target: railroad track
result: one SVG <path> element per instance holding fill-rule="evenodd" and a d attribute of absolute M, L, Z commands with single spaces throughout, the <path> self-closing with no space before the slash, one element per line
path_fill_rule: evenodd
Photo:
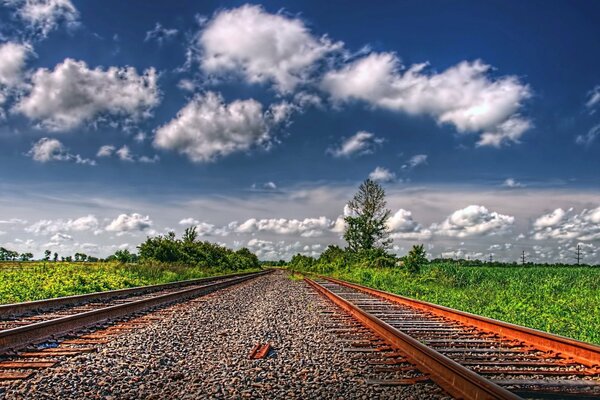
<path fill-rule="evenodd" d="M 142 287 L 38 301 L 0 306 L 0 355 L 9 355 L 20 349 L 75 332 L 88 327 L 95 326 L 130 315 L 210 293 L 263 275 L 272 271 L 261 271 L 263 272 L 237 274 Z"/>
<path fill-rule="evenodd" d="M 349 350 L 365 355 L 375 353 L 376 363 L 381 364 L 380 370 L 387 378 L 377 383 L 387 385 L 416 383 L 432 380 L 452 396 L 465 399 L 571 398 L 584 399 L 600 399 L 600 346 L 590 344 L 416 300 L 330 278 L 321 277 L 315 280 L 305 278 L 306 282 L 352 317 L 356 331 L 367 329 L 378 337 L 364 343 L 354 336 L 348 341 L 358 347 Z M 414 374 L 410 379 L 388 379 L 395 372 L 402 373 L 407 371 Z M 337 329 L 348 335 L 348 329 Z M 366 347 L 369 343 L 376 345 L 370 349 Z M 421 374 L 414 375 L 415 368 Z"/>

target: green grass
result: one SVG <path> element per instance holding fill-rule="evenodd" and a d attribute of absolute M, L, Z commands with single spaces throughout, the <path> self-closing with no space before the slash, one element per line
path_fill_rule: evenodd
<path fill-rule="evenodd" d="M 381 269 L 358 267 L 330 272 L 331 276 L 387 291 L 473 313 L 593 343 L 600 344 L 600 268 L 578 267 L 553 267 L 545 266 L 523 267 L 460 267 L 449 264 L 425 266 L 419 275 L 411 275 L 401 269 Z"/>
<path fill-rule="evenodd" d="M 31 263 L 0 263 L 0 304 L 37 300 L 43 299 L 139 286 L 157 284 L 224 274 L 235 272 L 215 269 L 158 264 L 139 264 L 99 263 L 33 262 Z"/>

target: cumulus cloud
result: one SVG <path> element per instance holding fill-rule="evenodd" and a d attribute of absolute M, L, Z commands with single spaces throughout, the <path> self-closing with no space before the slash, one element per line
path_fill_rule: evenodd
<path fill-rule="evenodd" d="M 369 178 L 375 181 L 384 182 L 391 182 L 396 180 L 396 174 L 385 168 L 377 166 L 369 175 Z"/>
<path fill-rule="evenodd" d="M 143 231 L 153 226 L 153 222 L 148 215 L 144 216 L 140 214 L 136 213 L 130 214 L 121 214 L 106 226 L 105 230 L 111 232 L 116 232 L 121 233 L 137 231 Z"/>
<path fill-rule="evenodd" d="M 23 78 L 22 76 L 27 58 L 32 52 L 30 45 L 8 42 L 6 43 L 0 44 L 0 86 L 11 87 L 19 84 Z"/>
<path fill-rule="evenodd" d="M 508 232 L 511 228 L 514 222 L 514 216 L 500 214 L 496 212 L 490 212 L 486 207 L 478 205 L 471 205 L 454 212 L 441 223 L 432 225 L 432 230 L 439 235 L 458 238 L 476 236 L 503 234 Z"/>
<path fill-rule="evenodd" d="M 59 140 L 45 137 L 35 143 L 27 154 L 29 156 L 35 161 L 43 163 L 54 161 L 72 161 L 78 164 L 96 165 L 95 161 L 90 159 L 84 158 L 78 154 L 72 154 L 68 152 L 68 150 Z"/>
<path fill-rule="evenodd" d="M 542 215 L 535 220 L 533 224 L 532 236 L 536 240 L 543 240 L 552 239 L 562 241 L 570 240 L 591 241 L 600 241 L 600 207 L 592 209 L 585 209 L 578 214 L 572 207 L 566 211 L 561 208 L 558 208 L 549 213 Z"/>
<path fill-rule="evenodd" d="M 154 155 L 153 157 L 149 157 L 144 155 L 140 156 L 133 154 L 128 146 L 124 145 L 118 149 L 112 145 L 104 145 L 99 148 L 97 153 L 97 157 L 102 158 L 110 157 L 114 155 L 115 156 L 122 161 L 130 162 L 153 163 L 159 161 L 158 155 Z"/>
<path fill-rule="evenodd" d="M 517 181 L 513 178 L 507 178 L 502 184 L 503 187 L 510 188 L 521 188 L 526 186 L 520 182 Z"/>
<path fill-rule="evenodd" d="M 26 232 L 45 235 L 50 234 L 57 234 L 55 233 L 74 231 L 79 232 L 96 230 L 99 225 L 98 219 L 94 215 L 89 215 L 74 219 L 58 219 L 52 220 L 46 219 L 40 220 L 25 228 Z"/>
<path fill-rule="evenodd" d="M 238 8 L 220 11 L 207 23 L 197 38 L 197 46 L 201 54 L 201 66 L 204 71 L 211 74 L 221 74 L 225 72 L 233 72 L 241 74 L 248 82 L 255 83 L 273 82 L 279 91 L 288 92 L 308 79 L 316 62 L 329 53 L 341 47 L 341 44 L 333 43 L 326 37 L 318 38 L 312 35 L 301 19 L 287 17 L 282 14 L 270 14 L 258 5 L 245 5 Z"/>
<path fill-rule="evenodd" d="M 412 169 L 418 167 L 418 166 L 427 164 L 428 155 L 424 154 L 418 154 L 413 156 L 402 166 L 402 169 Z"/>
<path fill-rule="evenodd" d="M 281 218 L 261 219 L 251 218 L 240 224 L 236 224 L 232 225 L 233 229 L 236 233 L 244 233 L 267 232 L 286 235 L 299 235 L 303 237 L 314 237 L 321 236 L 326 230 L 330 230 L 334 225 L 334 221 L 322 216 L 317 218 L 306 218 L 302 220 Z"/>
<path fill-rule="evenodd" d="M 192 99 L 177 115 L 174 119 L 157 129 L 154 141 L 155 147 L 170 150 L 174 150 L 185 155 L 194 162 L 209 162 L 221 157 L 237 152 L 250 150 L 253 146 L 267 146 L 271 140 L 271 129 L 274 124 L 268 114 L 263 112 L 263 106 L 254 99 L 242 100 L 236 100 L 227 104 L 223 102 L 223 98 L 218 93 L 208 92 Z"/>
<path fill-rule="evenodd" d="M 112 145 L 104 145 L 100 147 L 97 153 L 97 157 L 108 157 L 112 156 L 116 149 L 116 147 Z"/>
<path fill-rule="evenodd" d="M 90 70 L 85 62 L 67 58 L 52 70 L 41 68 L 34 73 L 31 79 L 31 89 L 14 107 L 16 111 L 31 119 L 39 121 L 42 127 L 54 131 L 68 131 L 101 116 L 121 116 L 134 120 L 148 116 L 151 109 L 159 103 L 159 94 L 156 71 L 151 67 L 140 76 L 133 67 L 110 67 L 105 70 L 99 67 Z"/>
<path fill-rule="evenodd" d="M 125 161 L 132 162 L 134 161 L 133 157 L 129 148 L 127 145 L 122 146 L 122 147 L 115 151 L 115 153 L 121 161 Z"/>
<path fill-rule="evenodd" d="M 409 240 L 426 240 L 431 238 L 432 234 L 431 230 L 425 229 L 418 223 L 414 220 L 410 211 L 404 209 L 400 209 L 395 213 L 393 214 L 387 222 L 387 226 L 390 233 L 390 238 L 394 239 Z"/>
<path fill-rule="evenodd" d="M 354 135 L 343 140 L 338 146 L 327 151 L 335 157 L 349 157 L 353 155 L 359 155 L 370 154 L 374 152 L 378 145 L 384 142 L 382 138 L 378 138 L 372 133 L 364 131 L 359 131 Z"/>
<path fill-rule="evenodd" d="M 277 190 L 278 187 L 276 183 L 271 181 L 270 181 L 259 184 L 255 184 L 257 183 L 252 184 L 251 188 L 252 190 L 265 191 L 273 191 Z"/>
<path fill-rule="evenodd" d="M 172 29 L 164 28 L 158 21 L 155 26 L 152 30 L 146 32 L 145 41 L 156 41 L 160 45 L 169 40 L 173 38 L 177 35 L 178 31 L 177 29 Z"/>
<path fill-rule="evenodd" d="M 44 37 L 53 30 L 63 23 L 68 27 L 75 27 L 78 23 L 79 13 L 70 0 L 3 0 L 4 4 L 14 7 L 16 10 L 16 15 L 26 23 L 27 23 L 30 29 Z"/>
<path fill-rule="evenodd" d="M 473 62 L 462 62 L 440 73 L 426 73 L 427 64 L 417 64 L 403 70 L 399 60 L 394 53 L 372 53 L 337 70 L 328 71 L 322 80 L 321 87 L 337 102 L 356 100 L 364 101 L 373 106 L 414 115 L 431 115 L 439 124 L 450 123 L 460 132 L 477 132 L 481 134 L 478 145 L 498 146 L 508 142 L 518 142 L 523 133 L 531 127 L 531 122 L 518 114 L 524 101 L 532 96 L 528 86 L 523 84 L 514 76 L 508 76 L 496 79 L 491 78 L 488 73 L 492 67 L 478 60 Z"/>

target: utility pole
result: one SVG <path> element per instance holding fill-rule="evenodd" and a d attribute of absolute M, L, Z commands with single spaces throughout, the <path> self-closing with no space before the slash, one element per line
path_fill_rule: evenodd
<path fill-rule="evenodd" d="M 523 250 L 522 253 L 522 263 L 524 266 L 526 258 L 525 254 L 525 250 Z"/>
<path fill-rule="evenodd" d="M 577 265 L 580 265 L 581 257 L 581 251 L 579 243 L 577 246 L 577 251 L 576 255 Z"/>

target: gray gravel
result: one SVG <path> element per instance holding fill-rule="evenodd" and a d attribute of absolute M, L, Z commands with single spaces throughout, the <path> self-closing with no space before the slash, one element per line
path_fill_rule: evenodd
<path fill-rule="evenodd" d="M 336 310 L 302 282 L 289 280 L 281 271 L 207 297 L 166 309 L 163 320 L 152 323 L 140 329 L 117 336 L 108 344 L 99 346 L 99 351 L 65 359 L 55 367 L 41 371 L 34 378 L 0 389 L 0 398 L 15 399 L 195 399 L 199 398 L 230 399 L 258 398 L 273 399 L 377 399 L 382 398 L 425 399 L 444 397 L 442 392 L 434 384 L 389 387 L 367 384 L 368 366 L 355 354 L 342 351 L 349 345 L 334 333 L 323 327 L 337 324 L 324 311 Z M 249 361 L 248 354 L 256 342 L 268 342 L 274 347 L 267 359 Z"/>

